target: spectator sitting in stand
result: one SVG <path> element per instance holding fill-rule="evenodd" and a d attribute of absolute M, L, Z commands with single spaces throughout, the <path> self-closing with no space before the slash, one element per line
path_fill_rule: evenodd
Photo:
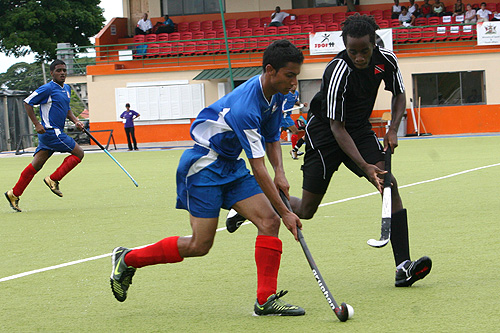
<path fill-rule="evenodd" d="M 165 20 L 162 25 L 158 28 L 156 32 L 157 34 L 162 33 L 171 33 L 175 31 L 175 25 L 173 21 L 169 17 L 169 15 L 166 15 L 164 16 Z"/>
<path fill-rule="evenodd" d="M 492 12 L 487 9 L 486 8 L 486 3 L 484 2 L 482 2 L 479 10 L 477 10 L 476 14 L 477 22 L 488 22 L 489 20 L 489 15 L 493 14 Z"/>
<path fill-rule="evenodd" d="M 415 17 L 415 16 L 409 13 L 407 8 L 404 6 L 402 6 L 402 11 L 398 19 L 400 22 L 401 26 L 407 27 L 412 26 L 414 25 Z"/>
<path fill-rule="evenodd" d="M 394 0 L 394 5 L 392 7 L 392 14 L 391 18 L 394 19 L 398 19 L 400 14 L 401 14 L 402 9 L 400 5 L 399 4 L 399 0 Z"/>
<path fill-rule="evenodd" d="M 462 2 L 462 0 L 457 0 L 457 1 L 454 5 L 454 9 L 453 16 L 462 15 L 465 13 L 465 6 Z"/>
<path fill-rule="evenodd" d="M 466 9 L 467 9 L 465 13 L 464 19 L 464 23 L 476 23 L 477 20 L 476 15 L 476 10 L 472 8 L 473 7 L 469 4 L 467 4 Z"/>
<path fill-rule="evenodd" d="M 429 18 L 431 15 L 431 11 L 432 7 L 429 3 L 429 0 L 424 0 L 424 3 L 421 7 L 421 16 L 427 18 Z"/>
<path fill-rule="evenodd" d="M 279 6 L 276 6 L 275 11 L 271 16 L 271 24 L 270 22 L 269 26 L 275 26 L 277 27 L 285 25 L 282 23 L 285 18 L 286 17 L 291 15 L 285 12 L 281 12 L 281 10 Z"/>
<path fill-rule="evenodd" d="M 152 30 L 153 26 L 151 22 L 148 18 L 148 14 L 146 13 L 144 13 L 142 18 L 138 21 L 137 26 L 135 29 L 136 36 L 137 35 L 144 35 L 152 33 Z"/>
<path fill-rule="evenodd" d="M 445 16 L 445 11 L 446 9 L 444 3 L 440 2 L 440 0 L 435 0 L 435 2 L 432 6 L 432 8 L 430 16 L 436 16 L 440 17 Z"/>

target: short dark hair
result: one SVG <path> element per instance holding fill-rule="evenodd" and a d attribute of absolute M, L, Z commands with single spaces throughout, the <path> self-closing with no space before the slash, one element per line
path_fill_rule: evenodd
<path fill-rule="evenodd" d="M 127 103 L 126 102 L 125 107 L 130 107 L 130 105 L 131 104 Z"/>
<path fill-rule="evenodd" d="M 54 71 L 57 65 L 62 65 L 60 64 L 66 65 L 65 62 L 59 59 L 57 59 L 53 61 L 50 65 L 50 71 Z"/>
<path fill-rule="evenodd" d="M 370 41 L 375 44 L 376 36 L 376 32 L 379 28 L 374 18 L 370 16 L 364 15 L 359 15 L 359 13 L 350 16 L 343 22 L 342 27 L 342 35 L 343 41 L 346 46 L 347 42 L 347 36 L 355 38 L 360 38 L 364 36 L 369 35 Z"/>
<path fill-rule="evenodd" d="M 294 62 L 292 63 L 302 64 L 304 60 L 304 57 L 301 51 L 294 45 L 289 41 L 285 39 L 277 40 L 272 43 L 268 46 L 264 52 L 263 57 L 263 62 L 262 66 L 264 72 L 267 65 L 269 64 L 277 71 L 281 68 L 286 66 L 288 62 Z"/>

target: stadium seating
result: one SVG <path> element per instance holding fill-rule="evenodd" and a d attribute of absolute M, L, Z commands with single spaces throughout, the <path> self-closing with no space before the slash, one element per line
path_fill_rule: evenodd
<path fill-rule="evenodd" d="M 258 17 L 254 17 L 249 19 L 248 20 L 248 27 L 251 28 L 260 27 L 260 18 Z"/>
<path fill-rule="evenodd" d="M 226 19 L 225 22 L 225 27 L 227 30 L 232 29 L 236 29 L 236 19 Z"/>
<path fill-rule="evenodd" d="M 200 23 L 200 27 L 202 31 L 210 31 L 214 28 L 212 28 L 213 22 L 209 20 L 205 20 L 207 21 L 203 21 Z"/>
<path fill-rule="evenodd" d="M 435 32 L 434 34 L 435 28 L 433 27 L 426 27 L 422 29 L 422 35 L 421 42 L 431 42 L 434 40 Z"/>
<path fill-rule="evenodd" d="M 239 29 L 248 28 L 248 19 L 246 18 L 241 18 L 236 20 L 236 28 Z"/>
<path fill-rule="evenodd" d="M 335 22 L 334 21 L 333 13 L 323 13 L 325 14 L 321 14 L 321 22 L 326 24 L 331 23 Z"/>
<path fill-rule="evenodd" d="M 329 31 L 339 31 L 340 29 L 340 24 L 337 22 L 331 22 L 333 23 L 328 23 L 326 27 L 326 30 Z"/>
<path fill-rule="evenodd" d="M 242 28 L 244 29 L 240 29 L 240 36 L 251 36 L 253 35 L 253 31 L 252 28 Z"/>
<path fill-rule="evenodd" d="M 474 30 L 472 29 L 476 26 L 470 25 L 464 25 L 461 30 L 460 39 L 465 40 L 469 40 L 473 38 L 474 36 Z"/>
<path fill-rule="evenodd" d="M 450 41 L 457 41 L 460 37 L 460 26 L 450 26 L 447 35 L 447 40 Z"/>
<path fill-rule="evenodd" d="M 260 20 L 260 26 L 263 27 L 269 26 L 269 25 L 271 22 L 271 18 L 269 17 L 262 17 Z"/>
<path fill-rule="evenodd" d="M 416 27 L 412 28 L 410 28 L 409 31 L 408 42 L 411 43 L 417 43 L 421 41 L 422 35 L 422 28 Z"/>
<path fill-rule="evenodd" d="M 390 9 L 385 9 L 387 10 L 383 10 L 383 19 L 389 20 L 392 19 L 392 10 Z"/>
<path fill-rule="evenodd" d="M 396 38 L 395 42 L 401 44 L 401 43 L 405 43 L 409 41 L 409 29 L 397 29 L 396 32 Z"/>
<path fill-rule="evenodd" d="M 389 21 L 387 20 L 379 20 L 377 23 L 381 29 L 389 28 L 390 27 L 389 25 Z"/>
<path fill-rule="evenodd" d="M 160 45 L 156 43 L 153 43 L 148 45 L 147 50 L 146 57 L 150 58 L 159 56 L 159 51 Z"/>
<path fill-rule="evenodd" d="M 424 26 L 428 25 L 428 19 L 424 17 L 420 17 L 415 19 L 415 25 L 418 26 Z"/>
<path fill-rule="evenodd" d="M 308 19 L 310 24 L 316 24 L 321 23 L 321 15 L 319 14 L 311 14 Z"/>
<path fill-rule="evenodd" d="M 285 34 L 289 34 L 290 30 L 289 32 L 289 26 L 280 26 L 279 28 L 278 26 L 277 33 L 281 35 Z"/>
<path fill-rule="evenodd" d="M 205 32 L 203 31 L 194 31 L 196 32 L 192 32 L 192 39 L 204 39 L 205 37 Z"/>
<path fill-rule="evenodd" d="M 169 34 L 167 33 L 159 33 L 157 37 L 157 41 L 168 41 L 169 39 Z"/>
<path fill-rule="evenodd" d="M 372 10 L 370 13 L 374 18 L 376 21 L 381 20 L 385 19 L 383 17 L 383 11 L 381 10 Z"/>
<path fill-rule="evenodd" d="M 445 26 L 438 26 L 436 27 L 435 28 L 435 36 L 434 40 L 437 42 L 444 42 L 447 38 L 447 27 Z"/>
<path fill-rule="evenodd" d="M 492 13 L 496 11 L 497 11 L 497 3 L 486 3 L 486 9 L 492 12 Z"/>
<path fill-rule="evenodd" d="M 301 14 L 296 17 L 297 24 L 301 25 L 308 24 L 309 22 L 309 16 L 306 14 Z"/>
<path fill-rule="evenodd" d="M 189 22 L 189 31 L 193 32 L 202 30 L 201 29 L 201 21 L 191 21 L 193 22 Z"/>
<path fill-rule="evenodd" d="M 334 21 L 337 22 L 341 23 L 345 20 L 346 16 L 345 12 L 338 12 L 333 14 L 334 18 Z"/>
<path fill-rule="evenodd" d="M 189 31 L 189 23 L 187 22 L 181 22 L 177 24 L 177 32 L 184 32 Z"/>
<path fill-rule="evenodd" d="M 253 28 L 252 31 L 253 36 L 260 36 L 264 35 L 265 31 L 266 30 L 262 27 L 255 27 L 257 28 Z"/>
<path fill-rule="evenodd" d="M 319 23 L 314 25 L 314 31 L 316 32 L 320 32 L 327 31 L 327 29 L 326 24 L 322 23 Z"/>
<path fill-rule="evenodd" d="M 147 34 L 149 35 L 145 35 L 145 41 L 148 42 L 156 42 L 157 40 L 157 35 L 155 34 Z"/>
<path fill-rule="evenodd" d="M 215 30 L 219 30 L 223 29 L 223 25 L 222 20 L 216 20 L 212 21 L 212 29 Z"/>
<path fill-rule="evenodd" d="M 297 25 L 297 21 L 294 16 L 294 19 L 292 19 L 292 16 L 288 16 L 286 17 L 285 18 L 282 23 L 287 26 Z"/>

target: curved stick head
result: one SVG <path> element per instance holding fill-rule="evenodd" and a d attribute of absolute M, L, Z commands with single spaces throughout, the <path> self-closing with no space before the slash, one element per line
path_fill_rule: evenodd
<path fill-rule="evenodd" d="M 338 319 L 342 322 L 344 322 L 348 320 L 349 318 L 349 312 L 347 306 L 345 302 L 343 302 L 340 307 L 341 308 L 336 308 L 335 311 L 336 314 Z"/>

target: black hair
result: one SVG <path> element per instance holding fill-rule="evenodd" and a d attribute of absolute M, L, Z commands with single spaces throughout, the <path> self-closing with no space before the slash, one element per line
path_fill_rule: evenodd
<path fill-rule="evenodd" d="M 268 46 L 264 52 L 263 57 L 263 63 L 262 65 L 264 72 L 267 65 L 269 64 L 277 71 L 281 68 L 286 66 L 288 62 L 294 62 L 292 63 L 302 64 L 304 60 L 304 57 L 301 51 L 294 45 L 289 41 L 285 39 L 275 41 Z"/>
<path fill-rule="evenodd" d="M 360 38 L 369 35 L 370 41 L 375 44 L 376 32 L 379 28 L 375 20 L 372 16 L 363 15 L 359 15 L 359 12 L 346 18 L 342 25 L 342 36 L 344 45 L 347 45 L 347 36 L 355 38 Z"/>
<path fill-rule="evenodd" d="M 57 59 L 53 61 L 50 65 L 50 71 L 54 71 L 57 65 L 62 65 L 60 64 L 66 65 L 65 62 L 59 59 Z"/>
<path fill-rule="evenodd" d="M 130 105 L 131 104 L 127 103 L 126 102 L 125 107 L 130 107 Z"/>

